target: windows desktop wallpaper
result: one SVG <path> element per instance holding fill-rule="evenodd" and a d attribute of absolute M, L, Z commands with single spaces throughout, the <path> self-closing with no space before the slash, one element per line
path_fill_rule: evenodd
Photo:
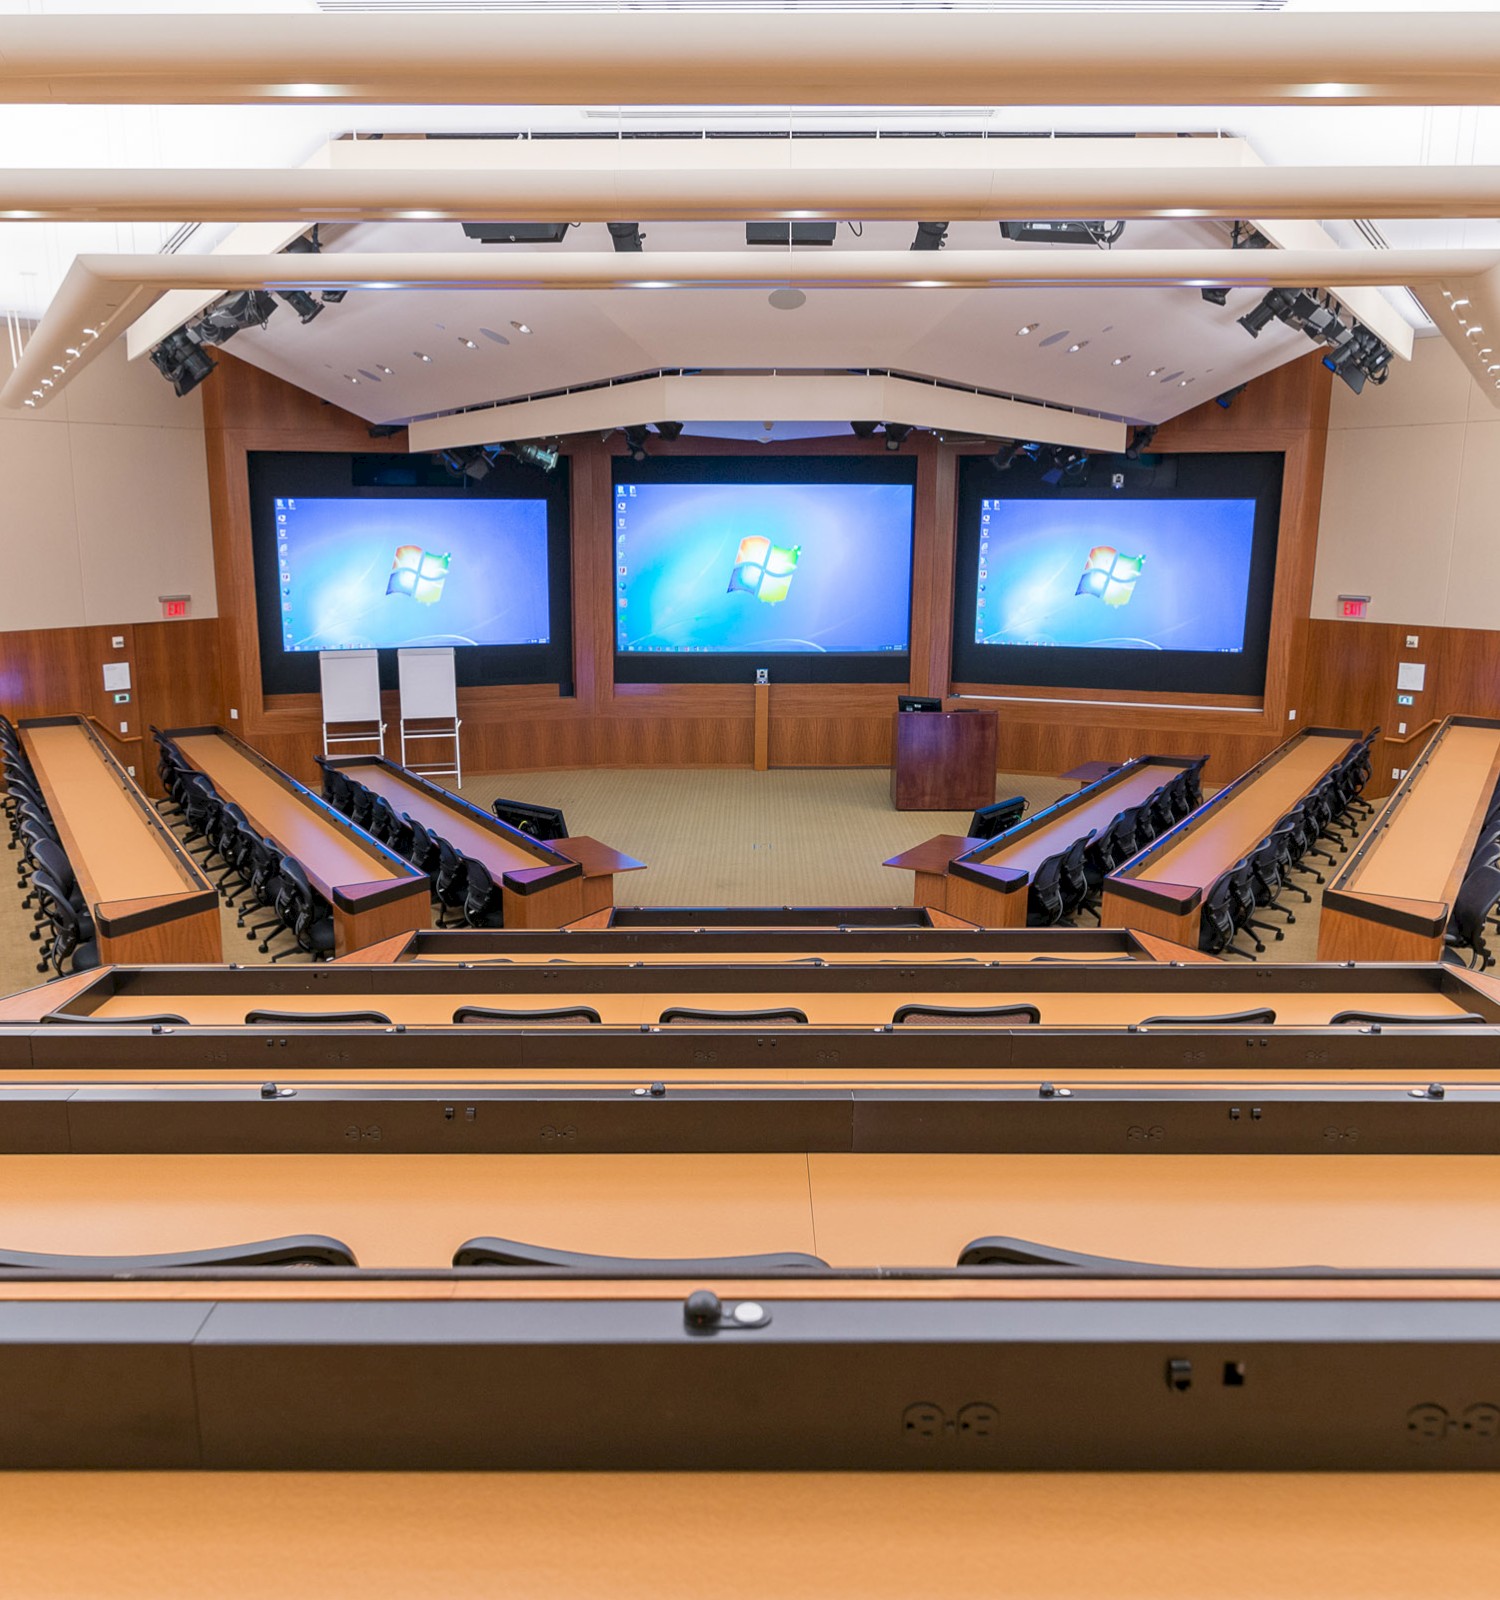
<path fill-rule="evenodd" d="M 1166 651 L 1237 652 L 1243 650 L 1256 506 L 1253 499 L 1065 500 L 982 499 L 975 629 L 975 643 Z"/>
<path fill-rule="evenodd" d="M 615 485 L 615 594 L 617 648 L 624 653 L 854 653 L 908 649 L 913 490 L 909 484 L 654 484 Z"/>
<path fill-rule="evenodd" d="M 546 502 L 526 499 L 409 499 L 277 497 L 274 502 L 282 644 L 286 651 L 546 643 L 550 634 Z"/>

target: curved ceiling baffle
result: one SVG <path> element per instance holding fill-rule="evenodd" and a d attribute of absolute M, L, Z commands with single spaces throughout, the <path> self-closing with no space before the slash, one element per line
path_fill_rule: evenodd
<path fill-rule="evenodd" d="M 725 251 L 636 255 L 590 252 L 465 253 L 79 256 L 0 394 L 0 403 L 15 408 L 33 398 L 43 376 L 54 380 L 45 397 L 53 396 L 112 338 L 171 288 L 218 292 L 245 288 L 406 290 L 434 286 L 473 290 L 544 285 L 553 290 L 628 289 L 639 290 L 793 285 L 810 289 L 1167 286 L 1299 287 L 1336 280 L 1353 288 L 1397 283 L 1438 285 L 1480 278 L 1500 267 L 1500 251 L 1464 249 L 1409 251 L 1333 250 L 1313 251 L 1148 250 L 1083 252 L 978 250 L 946 252 L 939 256 L 875 250 L 847 254 L 794 251 L 763 256 Z"/>
<path fill-rule="evenodd" d="M 359 17 L 278 16 L 275 35 L 238 41 L 232 57 L 170 17 L 13 18 L 0 45 L 0 101 L 121 103 L 504 103 L 514 105 L 927 105 L 1470 105 L 1500 103 L 1500 19 L 1477 14 L 1343 17 L 1307 14 L 1125 16 L 1091 13 L 1087 28 L 1062 34 L 1048 16 L 923 11 L 864 16 L 857 31 L 836 15 L 804 12 L 638 12 L 592 15 L 582 36 L 561 44 L 553 19 L 538 14 Z M 898 287 L 1134 285 L 1336 285 L 1341 299 L 1370 287 L 1434 282 L 1429 272 L 1401 273 L 1410 252 L 1340 252 L 1328 275 L 1281 279 L 1265 261 L 1250 278 L 1225 265 L 1197 272 L 1200 252 L 1125 251 L 1135 270 L 1082 279 L 1072 266 L 1035 275 L 949 271 L 954 260 L 1007 252 L 953 251 L 921 257 L 923 276 L 879 273 L 872 250 L 839 275 L 790 251 L 775 276 L 664 270 L 689 254 L 650 255 L 654 275 L 629 287 L 752 283 Z M 1212 175 L 1194 169 L 1199 141 L 1160 141 L 1168 160 L 1156 173 L 1107 171 L 1102 183 L 1125 194 L 1097 210 L 1118 216 L 1128 196 L 1143 216 L 1254 215 L 1253 201 L 1284 221 L 1258 224 L 1275 244 L 1317 247 L 1328 241 L 1311 216 L 1349 214 L 1328 191 L 1341 173 L 1296 177 L 1301 169 L 1245 169 L 1239 204 L 1213 211 Z M 97 302 L 89 334 L 61 323 L 63 359 L 49 362 L 45 389 L 23 394 L 19 368 L 0 399 L 42 403 L 108 334 L 149 306 L 160 320 L 160 286 L 101 271 L 72 286 L 73 298 Z M 986 219 L 1002 208 L 1032 215 L 1079 213 L 1090 174 L 1074 172 L 1066 206 L 1050 214 L 1038 191 L 1069 176 L 1049 171 L 994 176 L 986 205 L 981 171 L 967 171 L 962 141 L 946 146 L 942 166 L 922 193 L 925 212 L 940 192 L 954 217 L 966 200 Z M 742 217 L 757 198 L 771 215 L 808 214 L 783 198 L 810 200 L 815 214 L 847 215 L 833 185 L 818 191 L 814 150 L 757 183 L 718 180 L 719 205 Z M 1402 184 L 1413 175 L 1354 170 L 1340 186 L 1367 214 L 1432 215 Z M 1491 174 L 1460 168 L 1425 204 L 1487 216 L 1495 200 Z M 1451 259 L 1438 279 L 1453 300 L 1484 305 L 1494 271 L 1481 252 Z M 646 215 L 653 195 L 670 200 L 660 173 L 606 172 L 615 210 L 629 199 Z M 332 175 L 308 171 L 309 204 L 347 221 L 357 207 L 330 194 Z M 236 230 L 238 248 L 279 249 L 307 225 L 303 210 L 297 223 L 261 222 L 276 243 Z M 1479 349 L 1463 322 L 1437 309 L 1436 323 L 1473 366 Z M 545 216 L 540 173 L 529 198 L 513 187 L 498 197 L 525 207 L 509 215 Z M 538 257 L 528 285 L 582 284 Z M 10 214 L 36 211 L 19 181 Z M 358 154 L 337 175 L 359 191 Z M 192 293 L 254 286 L 211 278 Z M 1176 267 L 1153 275 L 1152 255 L 1179 255 Z M 1410 338 L 1404 327 L 1382 335 L 1400 354 Z M 363 287 L 395 286 L 375 269 L 373 257 Z M 1374 327 L 1382 305 L 1369 295 L 1361 319 Z M 1381 256 L 1385 267 L 1372 278 L 1358 256 Z M 888 141 L 881 162 L 898 172 L 903 163 Z M 519 285 L 501 275 L 472 286 Z M 378 183 L 360 198 L 381 205 Z M 396 141 L 384 149 L 416 148 L 422 141 Z M 1338 81 L 1317 76 L 1337 61 Z M 319 278 L 326 287 L 357 281 Z M 700 182 L 715 181 L 706 161 Z"/>
<path fill-rule="evenodd" d="M 555 14 L 535 13 L 277 14 L 274 26 L 239 29 L 229 49 L 216 29 L 188 27 L 178 16 L 9 16 L 0 48 L 0 102 L 37 103 L 825 106 L 1360 105 L 1473 106 L 1500 103 L 1500 17 L 1481 13 L 1343 14 L 1092 13 L 1072 27 L 1049 15 L 926 10 L 863 14 L 854 28 L 843 13 L 766 10 L 747 12 L 644 10 L 590 13 L 586 26 L 560 29 Z"/>

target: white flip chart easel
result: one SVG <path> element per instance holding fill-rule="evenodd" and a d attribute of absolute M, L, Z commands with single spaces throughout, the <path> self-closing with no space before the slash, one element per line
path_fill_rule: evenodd
<path fill-rule="evenodd" d="M 321 682 L 323 755 L 337 754 L 333 746 L 376 743 L 380 755 L 384 754 L 384 724 L 381 711 L 378 652 L 373 649 L 319 652 Z M 335 725 L 345 730 L 335 734 L 328 732 Z"/>
<path fill-rule="evenodd" d="M 460 719 L 457 714 L 455 653 L 452 647 L 423 647 L 397 650 L 399 671 L 401 763 L 411 771 L 425 777 L 452 773 L 456 787 L 461 787 Z M 407 760 L 408 741 L 452 740 L 452 762 L 414 765 Z"/>

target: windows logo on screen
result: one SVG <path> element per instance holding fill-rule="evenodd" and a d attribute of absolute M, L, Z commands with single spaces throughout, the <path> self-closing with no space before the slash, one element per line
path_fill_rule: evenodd
<path fill-rule="evenodd" d="M 425 605 L 432 605 L 441 598 L 452 555 L 428 553 L 421 546 L 405 545 L 397 548 L 386 590 L 387 595 L 395 594 L 406 595 Z"/>
<path fill-rule="evenodd" d="M 1091 595 L 1102 599 L 1105 605 L 1117 608 L 1125 605 L 1130 600 L 1144 565 L 1145 556 L 1125 556 L 1109 545 L 1092 548 L 1074 595 Z"/>
<path fill-rule="evenodd" d="M 783 547 L 775 545 L 765 536 L 747 536 L 740 541 L 727 592 L 746 591 L 764 603 L 773 604 L 785 599 L 800 557 L 800 546 Z"/>

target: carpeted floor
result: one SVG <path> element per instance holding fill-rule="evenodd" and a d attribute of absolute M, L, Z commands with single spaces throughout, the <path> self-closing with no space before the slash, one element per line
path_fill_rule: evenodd
<path fill-rule="evenodd" d="M 781 769 L 763 773 L 734 769 L 591 769 L 469 776 L 460 793 L 486 809 L 496 796 L 560 806 L 572 834 L 591 835 L 648 863 L 647 868 L 616 878 L 616 899 L 623 904 L 689 905 L 794 904 L 895 905 L 911 902 L 911 874 L 883 867 L 883 860 L 938 833 L 963 834 L 969 813 L 895 812 L 890 806 L 888 773 L 883 769 Z M 0 883 L 0 994 L 42 982 L 36 971 L 39 947 L 26 937 L 33 923 L 12 886 Z M 1269 943 L 1264 960 L 1302 961 L 1315 959 L 1318 902 L 1306 907 L 1289 895 L 1298 919 L 1281 942 Z M 999 775 L 996 796 L 1024 795 L 1033 813 L 1072 790 L 1072 784 L 1039 775 Z M 267 960 L 235 925 L 235 911 L 224 909 L 224 960 L 248 964 Z"/>

